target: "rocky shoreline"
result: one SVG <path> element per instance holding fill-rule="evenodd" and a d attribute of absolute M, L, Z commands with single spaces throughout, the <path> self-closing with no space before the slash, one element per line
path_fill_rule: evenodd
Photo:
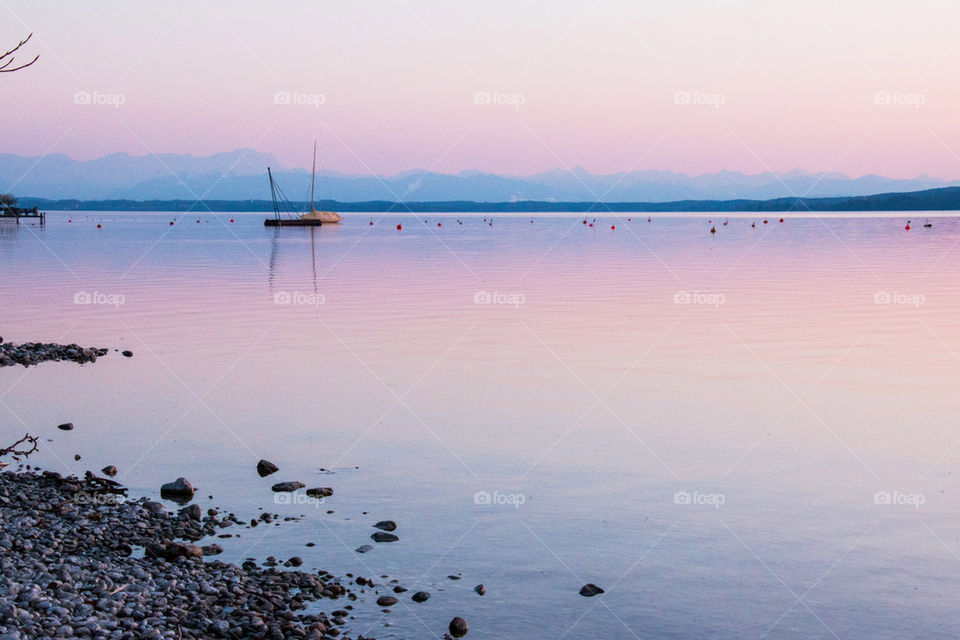
<path fill-rule="evenodd" d="M 0 367 L 19 365 L 27 367 L 49 361 L 71 361 L 81 364 L 89 362 L 94 362 L 100 357 L 107 355 L 109 349 L 94 347 L 82 347 L 76 344 L 42 343 L 31 342 L 19 344 L 11 342 L 5 342 L 0 336 Z M 131 358 L 132 352 L 124 350 L 123 355 Z"/>
<path fill-rule="evenodd" d="M 219 515 L 213 508 L 204 513 L 194 504 L 169 513 L 162 504 L 143 498 L 127 501 L 124 488 L 111 480 L 88 473 L 85 479 L 29 470 L 0 473 L 0 639 L 76 637 L 122 639 L 145 638 L 350 638 L 343 631 L 358 597 L 351 584 L 321 571 L 314 573 L 257 566 L 252 560 L 240 567 L 201 557 L 221 551 L 215 543 L 201 548 L 192 544 L 231 524 L 246 525 L 232 514 Z M 329 600 L 326 612 L 306 613 L 309 604 Z M 355 578 L 354 584 L 361 584 L 376 595 L 372 579 Z"/>

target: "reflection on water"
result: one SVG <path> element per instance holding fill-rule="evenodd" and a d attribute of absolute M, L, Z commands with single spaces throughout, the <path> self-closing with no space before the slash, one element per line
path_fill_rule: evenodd
<path fill-rule="evenodd" d="M 960 379 L 958 248 L 960 218 L 911 214 L 772 218 L 704 215 L 599 217 L 592 228 L 575 216 L 457 216 L 351 215 L 340 227 L 264 229 L 261 214 L 184 217 L 171 227 L 169 214 L 69 214 L 51 215 L 46 229 L 0 224 L 0 335 L 9 340 L 65 340 L 134 350 L 132 361 L 111 355 L 92 366 L 51 365 L 0 372 L 4 433 L 35 430 L 48 437 L 41 464 L 76 473 L 114 463 L 133 490 L 155 495 L 160 484 L 183 474 L 199 487 L 204 500 L 246 515 L 263 508 L 304 519 L 226 539 L 224 560 L 301 555 L 307 567 L 399 578 L 406 587 L 435 593 L 425 605 L 354 621 L 354 632 L 379 637 L 433 637 L 455 614 L 466 617 L 474 634 L 490 637 L 953 637 L 960 622 L 955 574 L 959 567 L 957 383 Z M 277 478 L 336 488 L 324 503 L 278 504 L 253 467 L 262 456 L 281 466 Z M 397 520 L 400 542 L 355 554 L 381 519 Z M 75 304 L 82 292 L 102 294 L 114 304 Z M 607 590 L 591 600 L 576 593 L 588 581 Z M 78 427 L 67 435 L 54 428 L 68 419 Z"/>

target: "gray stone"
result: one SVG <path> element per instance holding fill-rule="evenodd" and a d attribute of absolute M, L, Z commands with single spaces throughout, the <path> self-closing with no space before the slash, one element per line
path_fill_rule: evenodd
<path fill-rule="evenodd" d="M 303 483 L 295 481 L 289 482 L 281 482 L 273 485 L 271 488 L 273 492 L 291 492 L 306 486 Z"/>
<path fill-rule="evenodd" d="M 279 470 L 277 466 L 273 463 L 262 458 L 257 465 L 257 471 L 260 477 L 265 477 L 271 475 Z"/>
<path fill-rule="evenodd" d="M 460 617 L 454 617 L 449 624 L 449 633 L 455 638 L 459 638 L 465 636 L 468 632 L 468 627 L 466 621 Z"/>
<path fill-rule="evenodd" d="M 181 476 L 173 482 L 161 485 L 161 497 L 173 499 L 184 499 L 189 500 L 194 496 L 195 490 L 191 483 Z"/>

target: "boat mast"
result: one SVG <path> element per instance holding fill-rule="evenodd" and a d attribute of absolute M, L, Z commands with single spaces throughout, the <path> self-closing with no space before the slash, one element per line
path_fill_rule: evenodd
<path fill-rule="evenodd" d="M 314 191 L 316 168 L 316 161 L 317 145 L 317 141 L 315 140 L 313 159 L 312 177 L 311 188 L 311 210 L 315 210 L 314 203 Z"/>
<path fill-rule="evenodd" d="M 270 168 L 268 166 L 268 175 L 270 184 L 272 201 L 273 206 L 275 214 L 275 217 L 278 221 L 280 218 L 279 209 L 276 194 L 276 190 L 275 185 Z"/>

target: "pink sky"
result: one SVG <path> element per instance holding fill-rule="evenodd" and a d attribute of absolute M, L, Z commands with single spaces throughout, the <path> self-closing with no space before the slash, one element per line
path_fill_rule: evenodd
<path fill-rule="evenodd" d="M 960 5 L 952 1 L 797 1 L 693 0 L 669 3 L 596 1 L 450 3 L 439 0 L 262 3 L 207 0 L 167 3 L 16 1 L 0 4 L 0 44 L 10 44 L 34 30 L 28 52 L 42 57 L 30 70 L 0 76 L 4 129 L 0 152 L 34 156 L 56 151 L 83 160 L 114 152 L 208 154 L 246 146 L 274 154 L 286 167 L 308 164 L 312 139 L 320 139 L 324 168 L 356 173 L 390 173 L 418 167 L 448 172 L 470 169 L 519 174 L 580 165 L 595 172 L 664 168 L 694 174 L 725 169 L 749 172 L 805 170 L 912 177 L 921 174 L 960 179 L 960 87 L 958 83 Z M 94 102 L 124 101 L 120 106 L 75 103 L 76 92 L 86 92 Z M 492 104 L 477 104 L 477 92 L 489 92 Z"/>

